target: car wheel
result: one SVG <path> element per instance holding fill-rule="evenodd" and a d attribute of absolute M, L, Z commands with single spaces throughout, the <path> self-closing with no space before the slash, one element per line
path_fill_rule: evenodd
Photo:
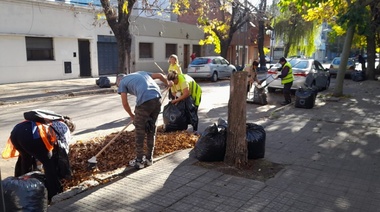
<path fill-rule="evenodd" d="M 214 72 L 211 78 L 212 83 L 213 82 L 216 82 L 218 80 L 218 76 L 217 72 Z"/>
<path fill-rule="evenodd" d="M 330 84 L 330 76 L 327 80 L 324 90 L 327 90 L 329 88 Z"/>

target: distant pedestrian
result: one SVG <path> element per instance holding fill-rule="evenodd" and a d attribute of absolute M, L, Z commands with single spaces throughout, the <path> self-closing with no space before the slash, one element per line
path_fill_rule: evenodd
<path fill-rule="evenodd" d="M 363 56 L 362 55 L 358 55 L 358 61 L 361 65 L 362 72 L 363 70 L 364 72 L 366 68 L 365 64 L 366 62 Z"/>
<path fill-rule="evenodd" d="M 193 52 L 190 57 L 191 57 L 191 61 L 192 61 L 196 58 L 196 54 L 197 53 Z"/>
<path fill-rule="evenodd" d="M 180 65 L 178 60 L 178 56 L 174 54 L 173 54 L 169 56 L 169 62 L 168 60 L 169 64 L 168 73 L 172 72 L 176 72 L 178 74 L 182 74 L 181 66 Z"/>
<path fill-rule="evenodd" d="M 168 86 L 172 86 L 172 83 L 168 81 L 164 75 L 160 73 L 152 73 L 141 71 L 125 75 L 118 75 L 116 83 L 118 87 L 118 92 L 121 96 L 122 105 L 133 121 L 135 128 L 136 158 L 130 161 L 128 165 L 135 167 L 137 170 L 153 164 L 153 155 L 155 142 L 156 126 L 156 121 L 161 109 L 161 95 L 159 86 L 155 81 L 155 79 L 159 79 Z M 133 113 L 128 100 L 128 94 L 136 96 L 135 109 Z M 147 151 L 144 155 L 144 140 L 146 136 L 147 147 Z"/>
<path fill-rule="evenodd" d="M 283 94 L 285 99 L 285 101 L 280 104 L 282 105 L 286 105 L 291 103 L 291 88 L 294 80 L 294 76 L 293 76 L 291 64 L 283 57 L 281 57 L 279 61 L 279 62 L 282 66 L 281 67 L 281 74 L 276 77 L 281 79 L 281 82 L 284 86 L 283 90 Z"/>

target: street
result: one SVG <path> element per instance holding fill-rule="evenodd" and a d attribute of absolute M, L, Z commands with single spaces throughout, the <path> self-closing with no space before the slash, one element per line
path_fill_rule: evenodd
<path fill-rule="evenodd" d="M 24 112 L 35 109 L 44 109 L 51 110 L 57 113 L 71 117 L 74 121 L 76 125 L 76 129 L 72 137 L 72 143 L 81 140 L 87 140 L 95 137 L 107 135 L 123 128 L 128 121 L 128 115 L 124 110 L 121 104 L 119 95 L 113 93 L 111 94 L 92 95 L 60 100 L 52 100 L 44 102 L 35 102 L 12 105 L 0 105 L 1 110 L 0 115 L 2 118 L 0 125 L 0 145 L 4 147 L 11 131 L 16 124 L 24 121 L 23 114 Z M 224 79 L 216 82 L 202 81 L 198 81 L 201 86 L 203 91 L 201 104 L 199 110 L 199 131 L 201 132 L 208 126 L 216 122 L 216 118 L 209 118 L 209 111 L 218 112 L 220 117 L 227 120 L 228 114 L 221 111 L 228 106 L 229 94 L 230 92 L 229 79 Z M 12 159 L 0 160 L 2 178 L 9 176 L 13 176 L 14 166 L 16 162 L 16 158 Z M 260 106 L 260 116 L 265 116 L 267 111 L 277 107 L 270 104 L 263 106 L 252 104 L 247 104 L 247 113 Z M 276 93 L 268 96 L 268 103 L 276 101 L 282 98 L 280 93 Z M 163 124 L 162 115 L 159 115 L 158 125 Z M 134 97 L 130 95 L 131 101 L 131 107 L 134 108 Z M 166 97 L 163 106 L 167 104 L 168 100 Z M 259 77 L 262 78 L 265 74 L 261 73 Z M 127 130 L 134 129 L 131 125 Z"/>

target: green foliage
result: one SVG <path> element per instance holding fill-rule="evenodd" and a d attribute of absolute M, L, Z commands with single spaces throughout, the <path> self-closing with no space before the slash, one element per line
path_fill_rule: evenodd
<path fill-rule="evenodd" d="M 315 21 L 306 21 L 302 19 L 301 14 L 298 14 L 291 11 L 284 11 L 280 16 L 276 18 L 274 27 L 276 34 L 276 40 L 281 40 L 285 43 L 290 45 L 288 54 L 295 55 L 299 54 L 299 52 L 307 56 L 311 56 L 314 52 L 316 47 L 314 42 L 315 38 L 319 35 L 318 27 Z"/>

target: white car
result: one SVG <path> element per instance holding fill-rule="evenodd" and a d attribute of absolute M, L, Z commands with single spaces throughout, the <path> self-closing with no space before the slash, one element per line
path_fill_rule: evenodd
<path fill-rule="evenodd" d="M 287 60 L 292 65 L 292 69 L 294 78 L 293 84 L 291 88 L 292 90 L 296 90 L 301 87 L 317 87 L 318 90 L 325 90 L 329 87 L 330 83 L 330 73 L 328 69 L 325 69 L 319 61 L 312 59 L 302 59 L 296 58 L 298 59 Z M 267 75 L 266 83 L 270 83 L 267 87 L 269 92 L 273 92 L 277 89 L 283 89 L 283 85 L 281 83 L 281 79 L 275 79 L 281 72 L 277 70 L 282 66 L 278 63 L 270 69 L 268 70 Z"/>
<path fill-rule="evenodd" d="M 227 77 L 231 77 L 232 73 L 236 71 L 236 67 L 228 62 L 227 60 L 220 56 L 208 56 L 204 57 L 198 57 L 193 60 L 189 65 L 187 70 L 187 74 L 193 78 L 204 78 L 209 79 L 214 82 L 221 78 Z"/>

